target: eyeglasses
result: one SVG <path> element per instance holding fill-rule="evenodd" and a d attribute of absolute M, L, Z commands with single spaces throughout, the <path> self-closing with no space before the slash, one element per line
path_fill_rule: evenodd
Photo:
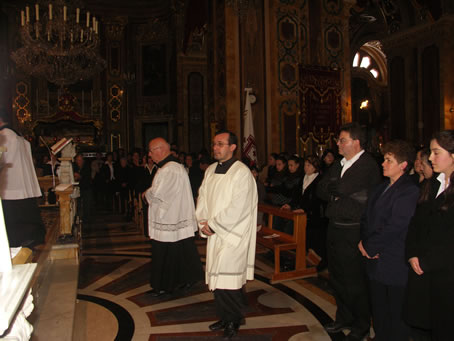
<path fill-rule="evenodd" d="M 230 145 L 229 143 L 219 142 L 215 142 L 211 144 L 212 147 L 216 147 L 215 146 L 222 148 L 223 146 Z"/>
<path fill-rule="evenodd" d="M 345 138 L 337 139 L 336 137 L 335 142 L 338 144 L 345 144 L 350 141 L 353 141 L 353 139 L 349 139 Z"/>

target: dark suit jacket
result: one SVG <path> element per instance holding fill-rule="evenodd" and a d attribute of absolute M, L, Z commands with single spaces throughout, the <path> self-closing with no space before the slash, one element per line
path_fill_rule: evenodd
<path fill-rule="evenodd" d="M 342 178 L 340 177 L 342 169 L 341 161 L 336 161 L 334 165 L 330 167 L 320 181 L 317 187 L 317 195 L 323 200 L 329 202 L 326 211 L 326 215 L 330 220 L 330 224 L 340 228 L 355 228 L 359 229 L 361 217 L 366 206 L 368 194 L 380 181 L 381 177 L 378 165 L 374 158 L 365 151 L 354 164 L 346 170 Z M 331 189 L 336 187 L 336 193 Z"/>
<path fill-rule="evenodd" d="M 315 228 L 320 227 L 321 221 L 321 208 L 322 202 L 316 195 L 316 189 L 319 181 L 320 181 L 321 176 L 320 173 L 306 189 L 302 194 L 302 188 L 304 177 L 301 180 L 295 191 L 294 191 L 292 200 L 290 204 L 292 210 L 299 209 L 303 209 L 307 216 L 307 228 Z"/>
<path fill-rule="evenodd" d="M 408 272 L 408 264 L 405 258 L 405 242 L 409 224 L 414 213 L 419 195 L 419 188 L 414 182 L 410 175 L 404 174 L 389 188 L 389 180 L 387 180 L 376 187 L 369 197 L 367 208 L 363 216 L 361 227 L 361 234 L 364 248 L 368 254 L 372 257 L 379 253 L 379 259 L 367 260 L 366 267 L 369 278 L 384 284 L 388 285 L 404 287 L 406 285 Z"/>
<path fill-rule="evenodd" d="M 410 224 L 406 244 L 406 258 L 419 257 L 420 268 L 425 272 L 420 277 L 410 268 L 408 279 L 406 300 L 404 306 L 404 319 L 411 325 L 423 328 L 431 328 L 436 323 L 444 323 L 448 325 L 454 325 L 454 263 L 453 259 L 454 241 L 454 207 L 444 211 L 440 210 L 445 200 L 444 192 L 435 199 L 440 183 L 434 176 L 430 181 L 430 199 L 418 205 L 414 216 Z"/>

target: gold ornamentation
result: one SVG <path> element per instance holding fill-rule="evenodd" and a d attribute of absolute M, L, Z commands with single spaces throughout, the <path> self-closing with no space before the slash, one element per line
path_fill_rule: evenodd
<path fill-rule="evenodd" d="M 16 111 L 16 116 L 19 122 L 23 124 L 28 121 L 31 121 L 31 115 L 28 108 L 30 102 L 28 96 L 27 98 L 28 92 L 28 85 L 24 82 L 21 81 L 16 84 L 16 96 L 14 100 L 14 104 Z"/>

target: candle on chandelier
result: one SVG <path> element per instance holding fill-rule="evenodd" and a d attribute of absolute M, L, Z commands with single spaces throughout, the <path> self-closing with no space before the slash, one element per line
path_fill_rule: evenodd
<path fill-rule="evenodd" d="M 82 42 L 83 40 L 83 29 L 81 29 L 80 41 Z"/>
<path fill-rule="evenodd" d="M 21 11 L 21 26 L 24 26 L 25 22 L 25 16 L 24 11 Z"/>
<path fill-rule="evenodd" d="M 90 24 L 89 26 L 90 22 L 90 12 L 87 12 L 86 27 L 89 28 Z"/>
<path fill-rule="evenodd" d="M 73 32 L 71 32 L 70 35 L 70 42 L 73 43 Z"/>
<path fill-rule="evenodd" d="M 80 14 L 80 10 L 78 7 L 76 10 L 76 22 L 78 25 L 79 21 Z"/>
<path fill-rule="evenodd" d="M 97 21 L 96 20 L 95 33 L 98 34 L 98 26 L 99 22 Z"/>
<path fill-rule="evenodd" d="M 52 8 L 52 4 L 49 4 L 49 20 L 52 20 L 53 18 Z"/>
<path fill-rule="evenodd" d="M 67 19 L 67 6 L 64 6 L 63 9 L 63 20 L 66 21 Z"/>
<path fill-rule="evenodd" d="M 28 23 L 30 21 L 29 12 L 29 6 L 26 6 L 26 22 Z"/>
<path fill-rule="evenodd" d="M 95 29 L 95 25 L 96 19 L 93 15 L 92 20 L 93 32 Z"/>
<path fill-rule="evenodd" d="M 37 4 L 35 4 L 36 21 L 39 21 L 39 5 Z"/>

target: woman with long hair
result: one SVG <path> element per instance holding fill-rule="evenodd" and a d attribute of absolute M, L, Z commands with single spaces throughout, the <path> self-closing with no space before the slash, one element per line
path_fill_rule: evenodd
<path fill-rule="evenodd" d="M 422 198 L 410 225 L 406 242 L 406 257 L 411 267 L 408 278 L 407 293 L 404 309 L 404 317 L 406 321 L 412 328 L 413 340 L 417 341 L 421 340 L 444 341 L 452 340 L 452 327 L 454 323 L 454 266 L 452 262 L 452 250 L 454 243 L 454 130 L 448 130 L 436 133 L 430 143 L 430 159 L 434 172 L 440 175 L 430 178 L 430 186 L 424 187 L 421 192 Z"/>

